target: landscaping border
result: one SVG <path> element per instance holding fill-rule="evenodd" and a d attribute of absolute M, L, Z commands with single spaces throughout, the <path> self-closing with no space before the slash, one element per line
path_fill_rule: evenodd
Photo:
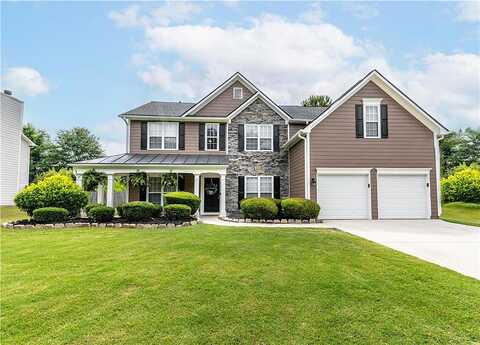
<path fill-rule="evenodd" d="M 185 227 L 195 225 L 202 222 L 197 220 L 193 220 L 191 221 L 186 221 L 178 224 L 172 223 L 102 223 L 88 223 L 84 222 L 72 223 L 60 223 L 52 224 L 54 223 L 40 224 L 15 224 L 12 222 L 2 224 L 2 227 L 16 230 L 31 229 L 40 229 L 63 228 L 131 228 L 154 229 L 168 229 Z"/>
<path fill-rule="evenodd" d="M 322 223 L 324 222 L 320 219 L 311 219 L 307 220 L 295 219 L 262 219 L 240 218 L 233 218 L 226 216 L 223 217 L 221 216 L 218 218 L 224 221 L 238 223 L 258 223 L 281 224 L 312 224 Z"/>

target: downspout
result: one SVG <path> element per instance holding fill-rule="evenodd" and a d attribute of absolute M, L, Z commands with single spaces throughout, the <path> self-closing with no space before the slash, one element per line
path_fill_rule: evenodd
<path fill-rule="evenodd" d="M 440 152 L 439 141 L 443 139 L 445 135 L 437 135 L 434 133 L 434 140 L 435 162 L 436 184 L 436 185 L 438 218 L 439 217 L 440 217 L 442 213 L 441 194 L 441 190 L 440 183 L 441 179 L 440 174 L 440 162 L 441 156 Z"/>
<path fill-rule="evenodd" d="M 305 199 L 310 199 L 310 160 L 310 133 L 302 130 L 301 130 L 297 133 L 299 133 L 299 138 L 300 138 L 305 141 L 304 142 L 304 167 L 305 173 L 304 171 L 305 176 L 304 187 L 305 191 Z"/>

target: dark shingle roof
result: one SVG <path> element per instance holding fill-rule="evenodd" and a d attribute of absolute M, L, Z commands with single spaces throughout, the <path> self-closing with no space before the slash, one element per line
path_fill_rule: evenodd
<path fill-rule="evenodd" d="M 75 162 L 74 165 L 80 164 L 92 165 L 115 164 L 149 165 L 147 164 L 170 165 L 227 165 L 227 155 L 196 154 L 135 154 L 124 153 L 118 155 L 108 156 L 90 160 Z"/>
<path fill-rule="evenodd" d="M 121 114 L 122 115 L 130 115 L 153 116 L 179 117 L 192 107 L 196 104 L 195 103 L 173 102 L 161 102 L 153 101 Z M 290 115 L 293 119 L 312 120 L 321 114 L 326 108 L 322 107 L 307 107 L 292 105 L 287 105 L 285 106 L 280 106 L 280 108 Z"/>

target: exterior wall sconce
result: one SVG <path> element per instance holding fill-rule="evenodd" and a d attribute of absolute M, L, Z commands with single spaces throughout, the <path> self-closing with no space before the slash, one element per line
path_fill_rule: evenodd
<path fill-rule="evenodd" d="M 311 183 L 312 185 L 316 185 L 316 181 L 315 177 L 312 177 L 311 179 Z"/>

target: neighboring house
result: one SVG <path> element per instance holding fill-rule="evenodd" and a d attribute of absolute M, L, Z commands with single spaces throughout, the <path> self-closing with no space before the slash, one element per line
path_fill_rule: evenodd
<path fill-rule="evenodd" d="M 1 94 L 0 132 L 0 205 L 13 205 L 15 194 L 28 184 L 29 180 L 30 148 L 35 145 L 30 139 L 23 134 L 23 102 L 13 97 L 10 91 L 6 90 Z"/>
<path fill-rule="evenodd" d="M 311 108 L 299 106 L 279 106 L 240 73 L 235 74 L 197 103 L 151 102 L 119 115 L 127 124 L 127 153 L 76 163 L 73 166 L 80 182 L 83 173 L 91 168 L 108 174 L 107 204 L 113 204 L 113 179 L 115 174 L 148 173 L 148 187 L 140 189 L 129 187 L 128 199 L 161 202 L 164 191 L 159 186 L 158 173 L 178 173 L 178 183 L 173 189 L 189 191 L 201 196 L 200 214 L 238 214 L 240 199 L 257 196 L 281 198 L 288 197 L 303 197 L 318 201 L 321 207 L 320 218 L 437 218 L 440 210 L 439 187 L 439 139 L 449 131 L 429 115 L 375 70 L 358 82 L 328 108 Z"/>

